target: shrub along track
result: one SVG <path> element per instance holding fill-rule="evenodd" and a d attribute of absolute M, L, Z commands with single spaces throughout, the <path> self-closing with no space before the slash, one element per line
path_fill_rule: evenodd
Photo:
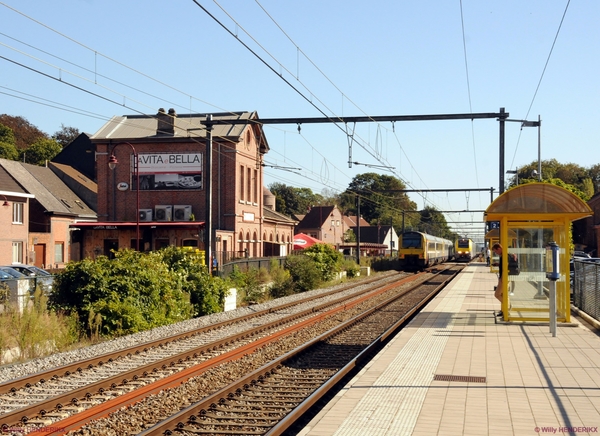
<path fill-rule="evenodd" d="M 64 434 L 67 430 L 80 429 L 68 434 L 87 435 L 111 435 L 136 434 L 152 427 L 142 434 L 162 434 L 169 429 L 188 434 L 265 434 L 271 426 L 277 435 L 295 419 L 294 415 L 316 401 L 315 391 L 324 393 L 327 389 L 319 387 L 324 383 L 329 387 L 369 354 L 376 345 L 370 345 L 374 340 L 378 345 L 393 332 L 384 332 L 392 325 L 396 329 L 413 313 L 453 277 L 454 272 L 444 272 L 436 277 L 429 273 L 430 282 L 400 290 L 397 284 L 388 288 L 395 288 L 376 298 L 368 297 L 362 302 L 347 303 L 319 317 L 319 322 L 311 320 L 283 329 L 251 344 L 255 352 L 237 350 L 235 359 L 222 364 L 181 370 L 159 382 L 110 400 L 65 420 L 44 424 L 52 426 L 31 434 L 52 434 L 52 427 L 58 430 L 55 434 Z M 312 352 L 303 351 L 307 343 Z M 275 381 L 276 386 L 268 386 L 270 380 Z M 96 419 L 81 428 L 83 422 Z M 292 417 L 284 418 L 292 411 Z M 154 425 L 164 419 L 165 423 Z M 234 405 L 236 399 L 242 401 Z M 107 418 L 97 419 L 109 414 Z"/>
<path fill-rule="evenodd" d="M 405 275 L 394 274 L 383 278 L 376 277 L 303 299 L 281 305 L 184 333 L 56 368 L 0 384 L 0 418 L 1 432 L 11 428 L 22 429 L 46 425 L 114 397 L 142 387 L 173 373 L 191 366 L 193 362 L 206 361 L 232 350 L 238 349 L 287 326 L 315 316 L 333 306 L 350 303 L 365 296 L 369 291 L 353 291 L 357 289 L 364 289 L 365 284 L 371 288 L 370 292 L 377 292 L 388 283 L 402 279 Z"/>

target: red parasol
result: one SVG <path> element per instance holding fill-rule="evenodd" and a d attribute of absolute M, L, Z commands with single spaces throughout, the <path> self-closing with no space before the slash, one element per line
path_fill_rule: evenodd
<path fill-rule="evenodd" d="M 294 244 L 293 249 L 295 250 L 304 249 L 318 243 L 322 243 L 324 242 L 303 233 L 298 234 L 294 235 Z"/>

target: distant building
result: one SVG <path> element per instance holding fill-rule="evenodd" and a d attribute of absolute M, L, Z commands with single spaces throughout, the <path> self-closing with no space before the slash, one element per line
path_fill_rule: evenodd
<path fill-rule="evenodd" d="M 575 250 L 580 250 L 591 254 L 592 257 L 600 257 L 600 253 L 598 251 L 600 244 L 600 193 L 596 193 L 587 203 L 594 212 L 592 216 L 573 222 L 573 239 Z"/>
<path fill-rule="evenodd" d="M 0 262 L 4 264 L 17 263 L 32 264 L 42 268 L 62 268 L 71 258 L 73 251 L 70 225 L 78 221 L 96 221 L 96 213 L 49 168 L 4 159 L 0 159 L 0 192 L 4 204 L 1 208 L 1 223 L 3 231 L 3 238 L 0 244 Z"/>
<path fill-rule="evenodd" d="M 303 233 L 322 241 L 333 245 L 337 247 L 344 242 L 343 239 L 345 231 L 349 228 L 345 225 L 343 215 L 337 206 L 314 206 L 311 209 L 296 226 L 295 233 Z"/>
<path fill-rule="evenodd" d="M 388 225 L 382 225 L 378 226 L 360 226 L 360 240 L 361 244 L 376 244 L 369 247 L 369 245 L 365 245 L 365 250 L 370 248 L 375 251 L 377 255 L 392 255 L 392 250 L 397 251 L 399 244 L 399 239 L 397 234 L 393 227 Z M 358 236 L 358 228 L 355 226 L 350 229 Z"/>
<path fill-rule="evenodd" d="M 206 249 L 204 230 L 207 213 L 207 177 L 210 173 L 212 246 L 220 265 L 235 257 L 261 257 L 267 255 L 286 255 L 293 246 L 294 220 L 277 213 L 272 205 L 265 204 L 262 163 L 269 146 L 256 112 L 213 113 L 211 166 L 207 168 L 207 114 L 177 114 L 172 108 L 167 112 L 161 109 L 154 115 L 133 115 L 115 116 L 89 138 L 90 146 L 82 136 L 68 146 L 73 150 L 60 158 L 63 164 L 72 165 L 72 160 L 83 153 L 95 156 L 95 179 L 98 187 L 97 200 L 98 223 L 74 223 L 76 236 L 82 241 L 81 257 L 111 256 L 112 250 L 140 247 L 140 251 L 149 251 L 172 245 L 202 250 Z M 113 171 L 108 165 L 111 160 L 116 164 Z"/>

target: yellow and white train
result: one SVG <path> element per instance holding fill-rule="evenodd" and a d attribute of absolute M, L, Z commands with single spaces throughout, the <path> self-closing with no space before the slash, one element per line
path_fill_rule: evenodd
<path fill-rule="evenodd" d="M 474 250 L 474 245 L 472 240 L 467 238 L 460 238 L 456 240 L 455 253 L 455 259 L 458 261 L 463 261 L 470 262 L 475 255 Z"/>
<path fill-rule="evenodd" d="M 402 233 L 399 243 L 399 250 L 398 255 L 401 268 L 405 270 L 420 270 L 426 267 L 445 262 L 454 258 L 454 243 L 449 240 L 424 233 L 415 231 L 410 231 Z"/>

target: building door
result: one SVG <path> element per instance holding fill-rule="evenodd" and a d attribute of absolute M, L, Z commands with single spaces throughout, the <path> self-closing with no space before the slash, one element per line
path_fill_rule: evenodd
<path fill-rule="evenodd" d="M 104 242 L 104 255 L 108 257 L 110 259 L 114 259 L 115 257 L 114 252 L 113 254 L 112 250 L 117 251 L 119 247 L 118 244 L 118 240 L 116 239 L 105 239 Z"/>
<path fill-rule="evenodd" d="M 44 244 L 35 244 L 34 247 L 34 265 L 40 268 L 45 268 L 46 258 L 46 245 Z"/>

